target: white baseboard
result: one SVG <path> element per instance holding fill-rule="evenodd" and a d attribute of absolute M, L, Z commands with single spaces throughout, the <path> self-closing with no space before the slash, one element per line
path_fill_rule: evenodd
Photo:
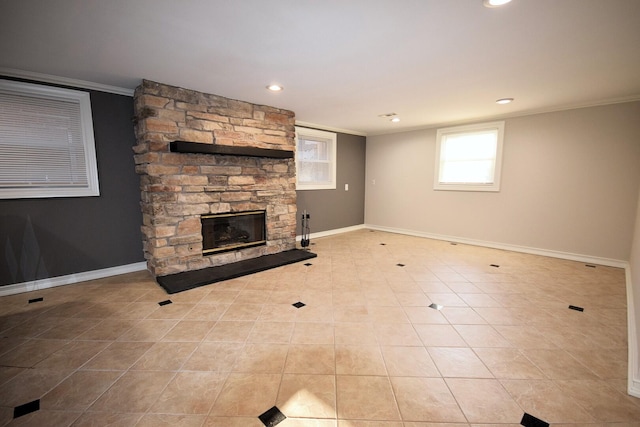
<path fill-rule="evenodd" d="M 0 296 L 5 296 L 44 289 L 71 284 L 123 274 L 145 270 L 147 267 L 146 262 L 140 262 L 131 264 L 90 271 L 77 273 L 68 275 L 36 280 L 22 283 L 0 286 Z"/>
<path fill-rule="evenodd" d="M 117 275 L 146 270 L 147 266 L 145 261 L 137 263 L 90 271 L 61 276 L 2 286 L 0 286 L 0 297 L 55 287 L 108 277 Z M 339 234 L 347 232 L 359 230 L 365 228 L 364 224 L 354 226 L 314 233 L 310 234 L 311 239 Z M 297 236 L 295 240 L 300 241 L 302 236 Z"/>
<path fill-rule="evenodd" d="M 635 379 L 629 378 L 629 384 L 628 391 L 627 391 L 629 395 L 638 398 L 640 398 L 640 379 L 636 378 Z"/>
<path fill-rule="evenodd" d="M 626 272 L 627 311 L 628 348 L 628 394 L 632 396 L 640 398 L 640 370 L 638 350 L 638 338 L 636 326 L 636 314 L 634 300 L 634 289 L 633 285 L 630 265 L 627 265 Z"/>
<path fill-rule="evenodd" d="M 312 239 L 330 236 L 343 233 L 355 231 L 367 228 L 364 224 L 359 224 L 361 225 L 352 226 L 336 229 L 319 232 L 309 234 L 309 238 Z M 302 236 L 296 236 L 296 241 L 301 241 Z"/>
<path fill-rule="evenodd" d="M 486 241 L 465 238 L 453 236 L 440 235 L 429 233 L 389 227 L 366 224 L 365 228 L 376 230 L 427 238 L 458 243 L 491 248 L 544 256 L 575 261 L 606 266 L 621 268 L 625 269 L 628 265 L 627 261 L 592 256 L 552 250 L 544 249 L 515 245 Z"/>

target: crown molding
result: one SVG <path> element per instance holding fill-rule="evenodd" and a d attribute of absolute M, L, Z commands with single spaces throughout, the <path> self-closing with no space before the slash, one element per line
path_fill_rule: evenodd
<path fill-rule="evenodd" d="M 506 114 L 484 116 L 468 119 L 441 122 L 425 125 L 412 126 L 400 129 L 382 131 L 369 133 L 368 136 L 377 136 L 416 131 L 480 123 L 492 121 L 510 119 L 550 113 L 589 108 L 640 101 L 640 94 L 608 99 L 586 103 L 577 103 L 554 107 L 518 111 Z"/>
<path fill-rule="evenodd" d="M 348 134 L 360 136 L 367 136 L 367 134 L 363 132 L 345 129 L 338 128 L 322 125 L 312 123 L 303 121 L 296 120 L 295 125 L 302 127 L 328 131 Z"/>
<path fill-rule="evenodd" d="M 135 90 L 131 89 L 97 83 L 81 80 L 28 71 L 9 68 L 0 67 L 0 76 L 12 77 L 62 85 L 93 90 L 128 96 L 133 96 Z"/>

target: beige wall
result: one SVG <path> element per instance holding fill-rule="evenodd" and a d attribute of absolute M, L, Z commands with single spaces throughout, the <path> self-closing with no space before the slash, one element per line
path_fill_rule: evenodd
<path fill-rule="evenodd" d="M 497 193 L 477 192 L 433 191 L 433 184 L 436 129 L 423 130 L 367 137 L 365 222 L 369 225 L 398 228 L 422 233 L 469 239 L 625 261 L 629 260 L 640 182 L 640 102 L 634 102 L 549 113 L 506 119 L 501 191 Z"/>

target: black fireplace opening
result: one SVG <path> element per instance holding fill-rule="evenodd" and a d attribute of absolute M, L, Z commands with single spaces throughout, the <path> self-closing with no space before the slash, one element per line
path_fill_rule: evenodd
<path fill-rule="evenodd" d="M 208 255 L 216 253 L 263 245 L 266 245 L 266 211 L 260 210 L 258 211 L 250 211 L 205 215 L 201 216 L 203 243 L 203 255 Z"/>

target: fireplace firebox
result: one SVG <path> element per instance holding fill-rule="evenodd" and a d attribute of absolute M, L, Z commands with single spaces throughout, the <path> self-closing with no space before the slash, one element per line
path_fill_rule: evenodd
<path fill-rule="evenodd" d="M 263 245 L 266 245 L 266 211 L 260 210 L 258 211 L 251 211 L 205 215 L 201 216 L 203 243 L 203 255 L 208 255 L 216 253 Z"/>

